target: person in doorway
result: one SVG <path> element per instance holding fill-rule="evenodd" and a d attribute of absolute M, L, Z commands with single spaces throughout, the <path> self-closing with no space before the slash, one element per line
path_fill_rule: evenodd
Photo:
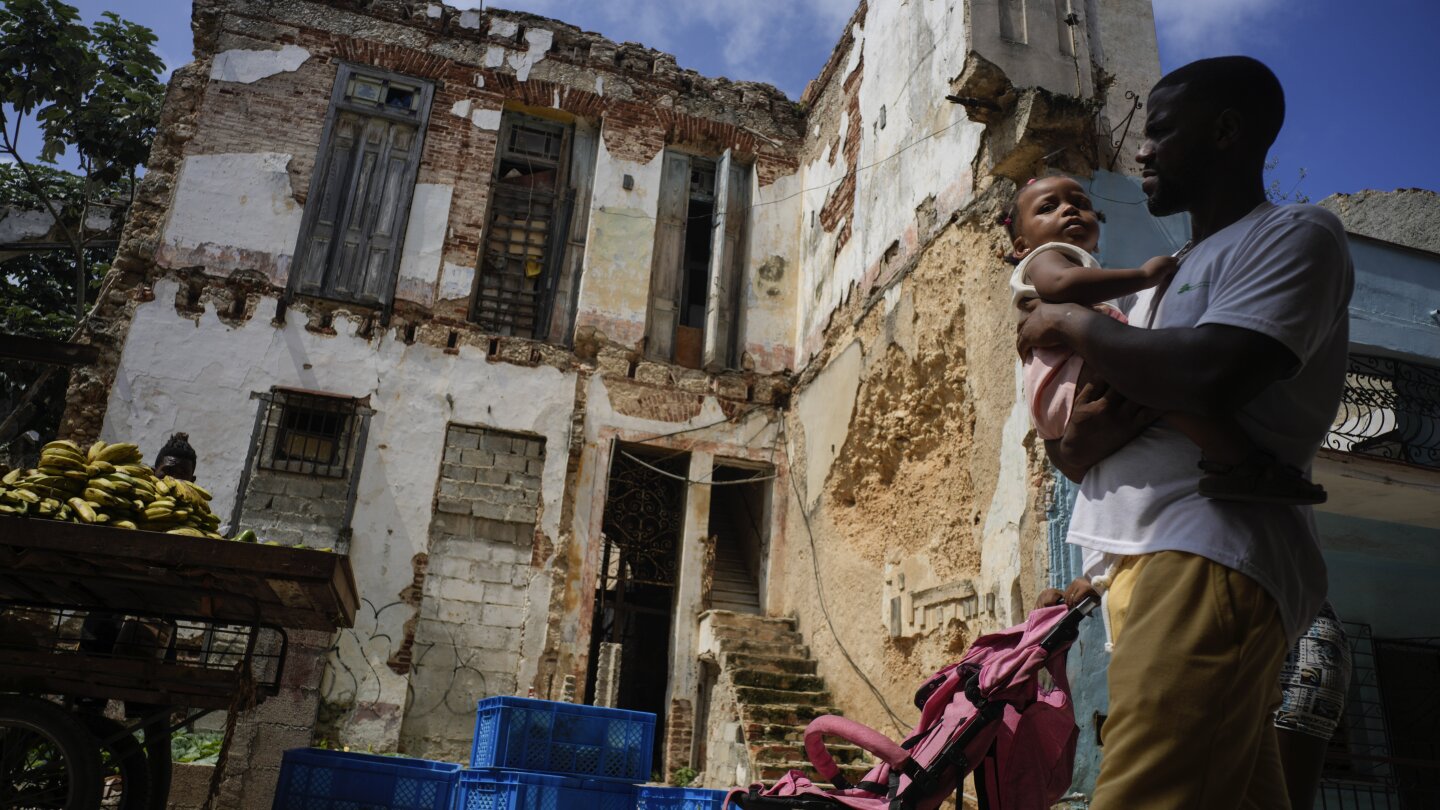
<path fill-rule="evenodd" d="M 1192 237 L 1167 288 L 1135 297 L 1127 311 L 1133 327 L 1079 305 L 1028 301 L 1018 327 L 1017 348 L 1023 356 L 1040 347 L 1074 350 L 1105 384 L 1092 384 L 1078 397 L 1063 437 L 1045 442 L 1052 462 L 1081 486 L 1067 539 L 1085 550 L 1086 573 L 1103 578 L 1114 649 L 1109 669 L 1110 713 L 1103 731 L 1104 755 L 1091 807 L 1103 810 L 1213 807 L 1288 808 L 1273 718 L 1284 653 L 1318 614 L 1328 586 L 1310 507 L 1246 504 L 1203 498 L 1192 484 L 1200 450 L 1157 413 L 1184 411 L 1234 419 L 1280 462 L 1307 471 L 1332 422 L 1344 383 L 1353 270 L 1343 228 L 1333 215 L 1313 205 L 1274 206 L 1265 199 L 1263 163 L 1284 119 L 1284 93 L 1270 69 L 1248 57 L 1222 57 L 1194 62 L 1162 77 L 1148 97 L 1143 144 L 1137 154 L 1150 213 L 1157 215 L 1190 212 Z"/>

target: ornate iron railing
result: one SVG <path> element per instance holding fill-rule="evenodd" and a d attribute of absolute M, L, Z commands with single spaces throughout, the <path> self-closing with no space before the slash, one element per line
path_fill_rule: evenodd
<path fill-rule="evenodd" d="M 1440 368 L 1389 358 L 1352 354 L 1349 359 L 1345 388 L 1339 410 L 1325 444 L 1332 449 L 1386 458 L 1429 467 L 1440 467 Z"/>

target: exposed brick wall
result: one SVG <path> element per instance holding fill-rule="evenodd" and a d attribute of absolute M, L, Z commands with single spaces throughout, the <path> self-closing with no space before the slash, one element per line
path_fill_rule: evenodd
<path fill-rule="evenodd" d="M 664 763 L 665 771 L 664 776 L 668 778 L 675 770 L 684 767 L 693 767 L 692 755 L 695 731 L 695 714 L 692 702 L 688 699 L 674 698 L 671 702 L 670 710 L 666 722 L 666 734 Z"/>
<path fill-rule="evenodd" d="M 519 689 L 517 678 L 527 605 L 527 586 L 535 572 L 531 564 L 545 450 L 544 438 L 452 424 L 447 432 L 430 533 L 429 560 L 415 635 L 411 685 L 415 699 L 407 710 L 401 732 L 401 748 L 410 755 L 445 758 L 465 758 L 472 740 L 475 699 L 493 695 L 514 695 Z"/>
<path fill-rule="evenodd" d="M 284 674 L 278 694 L 238 717 L 219 796 L 214 806 L 239 810 L 270 810 L 283 752 L 292 748 L 311 745 L 319 697 L 318 689 L 322 674 L 325 653 L 330 644 L 331 634 L 317 631 L 290 631 Z"/>
<path fill-rule="evenodd" d="M 854 69 L 844 80 L 843 90 L 845 94 L 846 134 L 841 150 L 846 162 L 847 172 L 841 181 L 829 194 L 819 216 L 822 227 L 831 232 L 838 230 L 835 249 L 837 253 L 847 243 L 852 231 L 855 207 L 856 183 L 863 129 L 859 98 L 859 93 L 864 65 L 863 56 Z"/>

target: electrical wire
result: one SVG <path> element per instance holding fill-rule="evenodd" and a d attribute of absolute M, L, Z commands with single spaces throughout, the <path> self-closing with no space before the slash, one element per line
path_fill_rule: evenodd
<path fill-rule="evenodd" d="M 621 454 L 630 460 L 660 475 L 689 484 L 700 484 L 712 486 L 739 485 L 772 480 L 778 476 L 774 474 L 763 476 L 758 476 L 732 481 L 695 480 L 657 467 L 622 449 Z"/>
<path fill-rule="evenodd" d="M 905 735 L 905 723 L 890 706 L 883 695 L 852 657 L 837 632 L 826 601 L 819 566 L 817 545 L 804 498 L 798 487 L 794 465 L 789 453 L 785 418 L 782 414 L 780 434 L 776 441 L 782 444 L 787 467 L 791 472 L 790 481 L 809 541 L 818 604 L 837 647 L 852 669 L 865 685 L 890 718 L 898 735 Z"/>

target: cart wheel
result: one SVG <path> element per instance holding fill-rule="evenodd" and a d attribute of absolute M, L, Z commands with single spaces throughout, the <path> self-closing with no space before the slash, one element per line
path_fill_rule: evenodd
<path fill-rule="evenodd" d="M 100 807 L 106 810 L 146 810 L 150 791 L 150 775 L 145 751 L 132 732 L 124 725 L 103 716 L 91 715 L 83 717 L 83 721 L 101 746 L 102 793 Z"/>
<path fill-rule="evenodd" d="M 55 704 L 38 698 L 8 695 L 0 697 L 0 809 L 11 810 L 94 810 L 99 807 L 101 785 L 99 748 L 92 736 L 79 719 Z"/>

